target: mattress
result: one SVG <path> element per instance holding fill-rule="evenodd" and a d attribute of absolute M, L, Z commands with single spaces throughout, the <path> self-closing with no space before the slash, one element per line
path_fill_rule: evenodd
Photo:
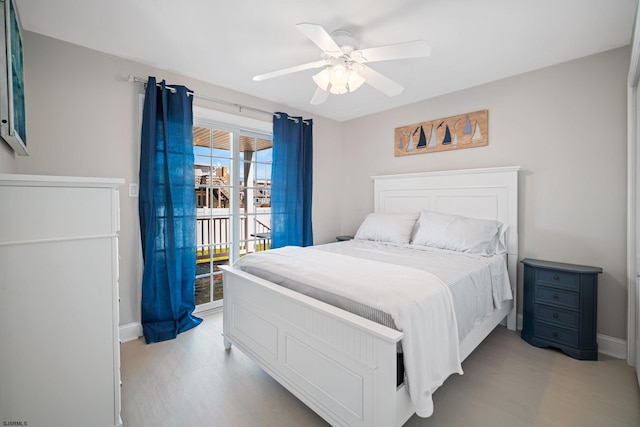
<path fill-rule="evenodd" d="M 460 343 L 474 327 L 495 310 L 500 308 L 502 303 L 512 299 L 511 290 L 506 263 L 506 255 L 484 256 L 444 250 L 415 245 L 399 245 L 359 240 L 352 240 L 313 246 L 313 249 L 403 266 L 415 268 L 432 273 L 448 286 L 451 293 L 457 324 L 458 338 Z M 246 261 L 250 259 L 245 257 L 234 266 L 245 271 L 350 312 L 397 330 L 395 323 L 391 315 L 382 311 L 334 293 L 299 282 L 263 269 L 255 268 Z M 401 352 L 401 342 L 398 350 Z"/>

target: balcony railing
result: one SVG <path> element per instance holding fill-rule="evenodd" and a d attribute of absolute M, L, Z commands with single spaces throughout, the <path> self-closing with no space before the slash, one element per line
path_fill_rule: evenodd
<path fill-rule="evenodd" d="M 229 254 L 232 237 L 231 234 L 231 217 L 215 217 L 197 218 L 197 259 L 198 263 L 207 262 L 213 258 L 214 263 L 218 264 L 227 263 L 229 259 Z M 271 240 L 271 228 L 262 222 L 252 217 L 250 221 L 246 215 L 240 215 L 240 225 L 239 248 L 240 256 L 256 251 L 260 251 L 269 249 Z"/>

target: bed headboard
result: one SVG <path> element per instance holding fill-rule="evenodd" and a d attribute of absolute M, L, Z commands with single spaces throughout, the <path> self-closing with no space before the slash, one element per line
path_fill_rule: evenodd
<path fill-rule="evenodd" d="M 518 176 L 519 166 L 493 168 L 456 170 L 379 176 L 374 176 L 374 212 L 404 213 L 417 212 L 422 209 L 483 219 L 497 219 L 508 226 L 507 237 L 508 266 L 511 284 L 515 292 L 517 281 L 518 244 Z"/>

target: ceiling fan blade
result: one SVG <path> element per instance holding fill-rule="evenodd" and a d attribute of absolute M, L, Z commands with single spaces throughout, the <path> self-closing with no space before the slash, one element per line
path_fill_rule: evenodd
<path fill-rule="evenodd" d="M 411 58 L 426 57 L 430 55 L 432 49 L 429 44 L 422 40 L 415 41 L 390 45 L 358 50 L 353 51 L 350 56 L 354 60 L 361 63 Z"/>
<path fill-rule="evenodd" d="M 359 72 L 360 75 L 365 78 L 365 83 L 369 84 L 378 90 L 389 96 L 395 96 L 401 93 L 404 89 L 402 86 L 374 70 L 362 64 L 362 68 Z"/>
<path fill-rule="evenodd" d="M 276 77 L 309 69 L 319 68 L 326 65 L 326 60 L 320 60 L 313 62 L 299 65 L 267 73 L 254 76 L 253 79 L 255 81 L 260 81 Z"/>
<path fill-rule="evenodd" d="M 310 102 L 310 104 L 314 105 L 318 105 L 324 103 L 327 99 L 329 95 L 329 91 L 324 90 L 319 87 L 317 87 L 315 92 Z"/>
<path fill-rule="evenodd" d="M 340 47 L 325 29 L 320 25 L 309 23 L 300 23 L 295 26 L 323 51 L 332 56 L 336 57 L 342 54 Z"/>

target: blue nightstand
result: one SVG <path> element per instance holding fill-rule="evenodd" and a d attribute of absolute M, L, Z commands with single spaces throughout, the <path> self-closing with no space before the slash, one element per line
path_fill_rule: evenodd
<path fill-rule="evenodd" d="M 598 345 L 596 340 L 597 316 L 597 288 L 598 274 L 603 272 L 601 268 L 529 259 L 521 260 L 524 265 L 524 306 L 522 338 L 532 345 L 539 347 L 555 347 L 574 358 L 585 360 L 598 360 Z"/>

